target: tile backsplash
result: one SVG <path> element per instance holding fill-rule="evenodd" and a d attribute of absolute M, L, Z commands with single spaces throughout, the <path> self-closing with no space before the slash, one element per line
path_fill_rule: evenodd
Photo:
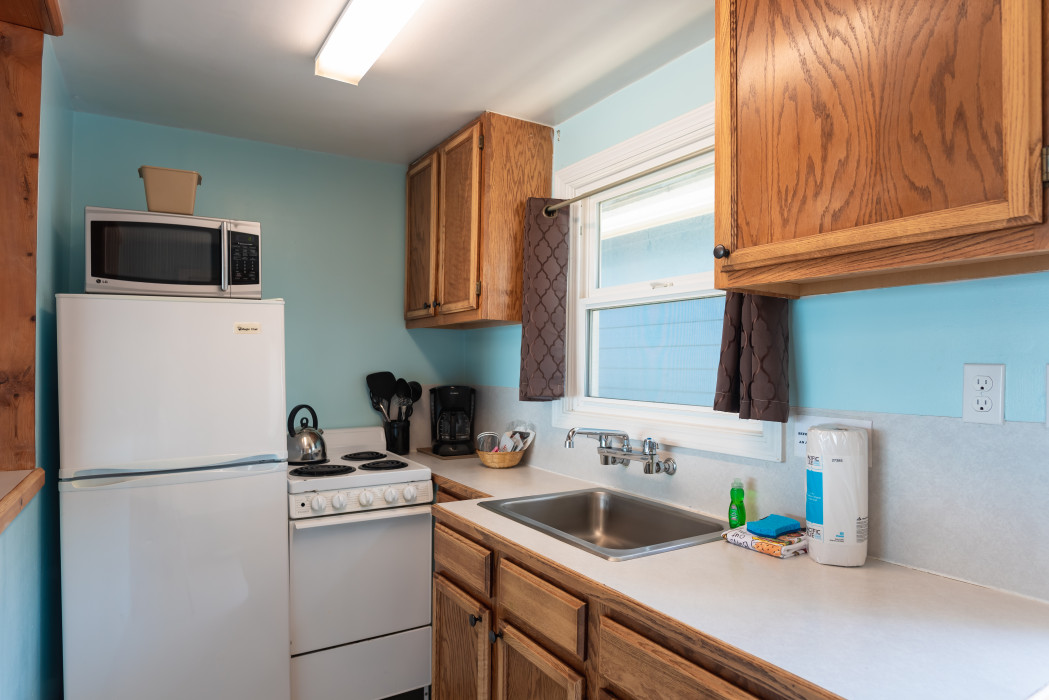
<path fill-rule="evenodd" d="M 788 440 L 796 417 L 803 414 L 872 421 L 873 460 L 870 472 L 870 556 L 934 573 L 1049 601 L 1049 519 L 1043 518 L 1049 499 L 1049 429 L 1041 423 L 1008 422 L 1001 426 L 967 424 L 956 418 L 795 409 L 788 427 Z M 627 467 L 599 465 L 595 441 L 578 437 L 572 450 L 564 448 L 565 429 L 552 427 L 550 404 L 518 401 L 516 388 L 479 386 L 476 431 L 501 431 L 512 418 L 536 424 L 538 434 L 523 463 L 726 518 L 731 480 L 739 476 L 746 483 L 746 507 L 751 520 L 774 512 L 804 518 L 806 466 L 789 442 L 786 462 L 770 462 L 681 448 L 667 450 L 679 464 L 676 475 L 644 474 L 638 462 Z M 413 446 L 427 445 L 429 437 L 428 411 L 421 404 L 413 417 Z"/>

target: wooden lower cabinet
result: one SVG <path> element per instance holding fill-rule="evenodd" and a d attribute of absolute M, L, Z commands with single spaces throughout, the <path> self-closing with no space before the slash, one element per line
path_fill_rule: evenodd
<path fill-rule="evenodd" d="M 434 692 L 436 699 L 487 698 L 491 692 L 499 700 L 563 699 L 626 700 L 702 698 L 812 700 L 841 700 L 837 695 L 564 568 L 515 543 L 498 536 L 439 506 L 433 507 L 440 539 L 447 546 L 435 547 L 434 604 Z M 490 589 L 480 584 L 490 580 Z"/>
<path fill-rule="evenodd" d="M 433 575 L 433 628 L 432 693 L 434 700 L 487 700 L 490 696 L 491 643 L 488 636 L 491 629 L 491 614 L 489 609 L 440 575 Z"/>
<path fill-rule="evenodd" d="M 509 625 L 503 625 L 496 639 L 495 650 L 495 700 L 583 700 L 584 680 L 581 675 L 513 627 Z"/>

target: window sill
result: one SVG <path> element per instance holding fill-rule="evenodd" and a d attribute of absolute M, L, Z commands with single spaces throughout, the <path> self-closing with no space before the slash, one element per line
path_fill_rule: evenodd
<path fill-rule="evenodd" d="M 39 492 L 45 481 L 45 471 L 40 468 L 28 470 L 0 471 L 0 534 L 31 501 L 35 495 Z"/>
<path fill-rule="evenodd" d="M 707 411 L 688 417 L 678 412 L 645 411 L 618 406 L 589 405 L 585 407 L 568 407 L 569 400 L 552 401 L 552 425 L 564 429 L 583 426 L 624 430 L 634 439 L 653 438 L 662 448 L 679 447 L 782 463 L 785 458 L 785 424 L 770 422 L 743 420 L 732 414 Z"/>

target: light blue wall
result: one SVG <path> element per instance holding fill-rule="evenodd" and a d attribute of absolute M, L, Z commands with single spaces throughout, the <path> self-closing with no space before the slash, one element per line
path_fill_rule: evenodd
<path fill-rule="evenodd" d="M 60 698 L 61 651 L 56 478 L 57 472 L 57 431 L 54 304 L 53 297 L 61 236 L 58 232 L 68 228 L 71 158 L 72 116 L 64 83 L 49 37 L 45 39 L 43 55 L 38 190 L 36 408 L 36 441 L 37 465 L 47 470 L 46 482 L 41 491 L 0 535 L 0 700 L 20 700 L 28 698 Z"/>
<path fill-rule="evenodd" d="M 74 231 L 66 288 L 83 291 L 83 212 L 85 205 L 145 210 L 144 187 L 136 169 L 148 165 L 200 171 L 203 177 L 196 199 L 197 215 L 261 221 L 263 294 L 286 300 L 286 374 L 288 407 L 307 402 L 316 409 L 323 427 L 379 425 L 379 415 L 369 405 L 364 376 L 384 369 L 425 384 L 457 380 L 462 370 L 462 336 L 443 330 L 405 330 L 403 317 L 404 237 L 404 165 L 373 162 L 83 113 L 75 113 L 72 213 Z"/>
<path fill-rule="evenodd" d="M 998 279 L 906 287 L 807 298 L 792 302 L 792 405 L 812 408 L 960 417 L 962 364 L 969 362 L 1006 364 L 1005 420 L 1040 422 L 1046 418 L 1046 367 L 1049 357 L 1049 272 Z M 561 169 L 714 99 L 713 42 L 707 43 L 558 126 L 560 140 L 555 142 L 554 169 Z M 469 331 L 466 350 L 468 384 L 517 387 L 519 379 L 520 327 L 510 327 Z"/>

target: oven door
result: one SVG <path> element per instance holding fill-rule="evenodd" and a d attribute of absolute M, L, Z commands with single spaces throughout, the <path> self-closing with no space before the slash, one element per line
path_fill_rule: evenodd
<path fill-rule="evenodd" d="M 431 571 L 432 549 L 430 506 L 426 505 L 295 521 L 290 522 L 291 655 L 297 655 L 430 625 L 431 617 Z"/>

